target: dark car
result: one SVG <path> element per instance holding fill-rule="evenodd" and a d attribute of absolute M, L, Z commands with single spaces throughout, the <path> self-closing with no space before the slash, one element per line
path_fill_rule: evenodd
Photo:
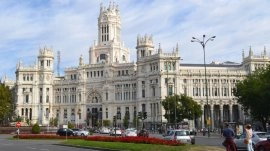
<path fill-rule="evenodd" d="M 143 129 L 139 131 L 138 134 L 139 137 L 149 137 L 149 132 L 147 130 Z"/>
<path fill-rule="evenodd" d="M 261 141 L 257 143 L 255 147 L 256 149 L 256 151 L 270 151 L 270 137 L 267 137 L 267 140 Z"/>
<path fill-rule="evenodd" d="M 56 135 L 63 136 L 67 136 L 65 135 L 70 136 L 74 136 L 75 135 L 73 131 L 74 130 L 63 128 L 62 128 L 58 129 L 58 131 L 56 133 Z"/>

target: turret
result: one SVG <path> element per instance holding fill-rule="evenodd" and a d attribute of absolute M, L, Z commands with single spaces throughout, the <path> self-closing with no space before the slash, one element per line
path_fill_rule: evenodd
<path fill-rule="evenodd" d="M 108 43 L 111 41 L 120 42 L 121 39 L 120 34 L 121 28 L 120 13 L 118 7 L 118 6 L 113 3 L 113 5 L 110 3 L 109 7 L 106 9 L 105 7 L 104 9 L 101 3 L 100 10 L 100 14 L 98 20 L 98 43 L 104 45 L 110 44 Z"/>
<path fill-rule="evenodd" d="M 150 36 L 146 35 L 141 37 L 142 36 L 138 35 L 137 40 L 137 47 L 136 45 L 137 53 L 137 60 L 141 58 L 145 58 L 144 57 L 152 55 L 154 51 L 154 48 L 152 35 Z"/>
<path fill-rule="evenodd" d="M 54 55 L 53 49 L 51 48 L 43 47 L 45 48 L 40 48 L 38 58 L 38 65 L 39 69 L 44 70 L 49 70 L 53 71 Z"/>
<path fill-rule="evenodd" d="M 249 51 L 249 55 L 250 57 L 253 56 L 253 52 L 251 48 L 251 47 L 250 45 Z"/>

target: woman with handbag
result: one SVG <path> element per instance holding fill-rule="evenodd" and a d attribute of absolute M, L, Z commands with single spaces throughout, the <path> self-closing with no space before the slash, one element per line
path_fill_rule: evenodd
<path fill-rule="evenodd" d="M 247 144 L 247 150 L 250 151 L 254 151 L 252 143 L 252 138 L 251 140 L 252 136 L 252 129 L 250 124 L 247 124 L 245 127 L 246 135 L 246 139 L 245 137 L 244 143 Z"/>

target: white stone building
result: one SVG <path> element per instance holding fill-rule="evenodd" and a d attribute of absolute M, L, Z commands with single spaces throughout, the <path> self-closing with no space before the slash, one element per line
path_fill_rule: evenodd
<path fill-rule="evenodd" d="M 180 50 L 176 44 L 175 49 L 169 53 L 164 53 L 160 45 L 156 50 L 151 36 L 146 35 L 137 37 L 137 62 L 130 62 L 130 53 L 129 49 L 124 47 L 121 37 L 121 25 L 120 14 L 117 6 L 111 5 L 107 8 L 100 6 L 100 14 L 98 18 L 98 40 L 89 50 L 89 58 L 88 63 L 84 61 L 83 57 L 80 57 L 77 66 L 65 69 L 64 76 L 55 76 L 53 64 L 55 57 L 54 50 L 45 47 L 39 50 L 38 61 L 34 66 L 26 67 L 19 63 L 17 64 L 16 75 L 16 81 L 11 81 L 4 77 L 4 82 L 15 88 L 15 100 L 17 115 L 29 120 L 33 123 L 38 122 L 43 125 L 48 125 L 51 118 L 59 118 L 59 124 L 65 124 L 69 121 L 75 124 L 80 125 L 95 126 L 98 121 L 107 120 L 112 120 L 117 113 L 121 113 L 117 122 L 120 126 L 123 121 L 124 113 L 129 113 L 131 123 L 138 112 L 147 112 L 148 116 L 146 123 L 147 127 L 159 125 L 168 121 L 162 116 L 166 113 L 162 108 L 161 102 L 169 92 L 171 94 L 185 94 L 191 97 L 201 105 L 203 112 L 207 107 L 206 105 L 204 64 L 184 64 L 180 62 Z M 232 91 L 237 81 L 242 80 L 247 75 L 257 68 L 265 67 L 270 62 L 265 47 L 261 56 L 255 56 L 250 48 L 248 57 L 243 54 L 243 59 L 241 64 L 236 64 L 231 62 L 207 64 L 208 98 L 208 108 L 211 112 L 210 115 L 212 120 L 211 127 L 215 128 L 219 127 L 220 122 L 227 121 L 231 121 L 244 122 L 245 118 L 240 106 L 234 98 Z M 203 116 L 195 121 L 196 127 L 200 128 L 205 127 L 206 116 L 204 111 Z"/>

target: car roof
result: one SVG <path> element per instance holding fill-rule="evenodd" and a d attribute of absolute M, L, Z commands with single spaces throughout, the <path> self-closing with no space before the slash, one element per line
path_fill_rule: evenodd
<path fill-rule="evenodd" d="M 254 134 L 266 134 L 268 132 L 257 131 L 253 131 Z"/>
<path fill-rule="evenodd" d="M 188 129 L 175 129 L 173 130 L 169 130 L 172 131 L 191 131 Z"/>

